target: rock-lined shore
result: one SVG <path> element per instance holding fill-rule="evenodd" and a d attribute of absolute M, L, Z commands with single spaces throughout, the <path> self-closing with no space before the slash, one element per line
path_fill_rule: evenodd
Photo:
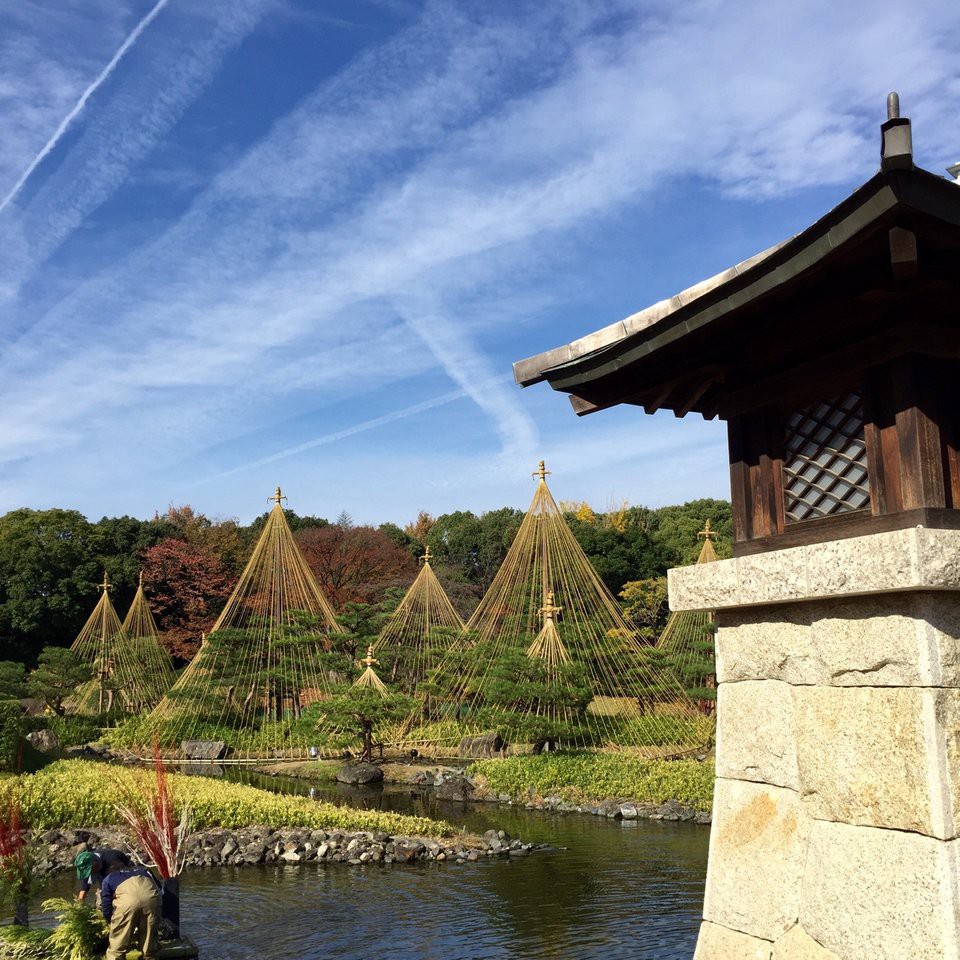
<path fill-rule="evenodd" d="M 692 822 L 705 825 L 711 824 L 711 812 L 698 810 L 673 799 L 658 804 L 640 801 L 630 797 L 609 798 L 577 803 L 555 796 L 539 797 L 531 790 L 525 798 L 517 798 L 505 793 L 497 793 L 489 789 L 485 783 L 465 773 L 462 768 L 439 765 L 393 763 L 379 764 L 359 764 L 351 763 L 336 771 L 336 778 L 341 782 L 360 785 L 376 782 L 395 783 L 434 789 L 436 798 L 445 801 L 499 803 L 534 810 L 589 814 L 624 820 L 646 819 L 676 822 Z M 320 766 L 317 761 L 281 762 L 260 766 L 257 771 L 270 776 L 286 776 L 304 780 L 327 781 L 332 765 Z M 324 771 L 321 777 L 316 777 L 317 771 Z"/>
<path fill-rule="evenodd" d="M 584 813 L 616 819 L 630 820 L 643 819 L 711 824 L 711 814 L 685 805 L 673 799 L 660 804 L 641 802 L 631 798 L 608 799 L 587 803 L 574 803 L 555 796 L 540 797 L 530 793 L 525 801 L 503 793 L 494 793 L 472 778 L 453 768 L 438 768 L 434 771 L 424 770 L 419 772 L 408 782 L 418 785 L 435 787 L 437 799 L 456 800 L 467 802 L 491 802 L 522 807 L 526 809 L 570 813 Z"/>
<path fill-rule="evenodd" d="M 307 828 L 253 826 L 239 829 L 218 828 L 197 832 L 188 839 L 186 865 L 191 868 L 218 866 L 250 866 L 260 864 L 345 863 L 353 865 L 407 863 L 422 861 L 466 863 L 489 857 L 514 857 L 530 855 L 531 851 L 549 849 L 547 845 L 526 843 L 509 837 L 504 831 L 490 830 L 481 837 L 466 836 L 447 839 L 390 836 L 384 833 L 312 830 Z M 112 827 L 87 829 L 51 829 L 38 836 L 38 872 L 49 873 L 70 868 L 77 853 L 99 847 L 125 849 L 124 836 Z"/>

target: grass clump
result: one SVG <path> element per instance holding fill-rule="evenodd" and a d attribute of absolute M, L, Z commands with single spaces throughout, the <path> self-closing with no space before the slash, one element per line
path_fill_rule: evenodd
<path fill-rule="evenodd" d="M 714 763 L 691 760 L 645 760 L 622 754 L 586 753 L 555 753 L 476 761 L 468 768 L 468 772 L 495 793 L 505 793 L 516 799 L 534 797 L 556 796 L 573 803 L 597 802 L 610 799 L 629 798 L 642 802 L 661 804 L 672 799 L 700 811 L 710 811 L 713 797 Z"/>
<path fill-rule="evenodd" d="M 49 942 L 51 930 L 43 928 L 29 928 L 21 926 L 1 926 L 0 931 L 0 960 L 55 960 L 58 956 Z"/>
<path fill-rule="evenodd" d="M 308 827 L 313 829 L 355 831 L 382 831 L 392 835 L 443 836 L 452 833 L 454 827 L 443 821 L 379 811 L 358 810 L 296 796 L 277 795 L 254 787 L 206 778 L 171 774 L 178 802 L 189 807 L 194 828 L 200 830 L 214 827 L 235 828 L 257 825 L 279 828 L 289 826 Z M 121 823 L 114 801 L 123 791 L 149 791 L 148 771 L 79 760 L 67 760 L 54 763 L 38 773 L 0 781 L 0 796 L 18 782 L 24 813 L 35 828 L 41 829 Z"/>

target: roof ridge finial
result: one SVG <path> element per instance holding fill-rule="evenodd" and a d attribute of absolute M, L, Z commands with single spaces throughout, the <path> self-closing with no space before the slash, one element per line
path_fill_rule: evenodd
<path fill-rule="evenodd" d="M 900 101 L 898 92 L 892 90 L 887 97 L 887 119 L 900 119 Z"/>
<path fill-rule="evenodd" d="M 532 473 L 532 476 L 539 479 L 540 481 L 545 482 L 546 476 L 551 474 L 551 471 L 545 469 L 545 460 L 539 460 L 538 469 Z"/>
<path fill-rule="evenodd" d="M 275 493 L 271 497 L 267 497 L 269 501 L 273 501 L 279 506 L 282 500 L 287 500 L 288 498 L 282 494 L 281 487 L 278 485 L 276 488 Z"/>
<path fill-rule="evenodd" d="M 881 125 L 881 171 L 913 169 L 913 154 L 911 124 L 909 118 L 901 116 L 899 94 L 895 91 L 888 94 L 887 101 L 887 118 Z"/>

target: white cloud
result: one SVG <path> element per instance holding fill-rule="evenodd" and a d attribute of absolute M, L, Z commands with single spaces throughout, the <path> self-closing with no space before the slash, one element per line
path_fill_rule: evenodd
<path fill-rule="evenodd" d="M 877 164 L 877 125 L 886 90 L 900 85 L 922 157 L 952 159 L 955 106 L 942 95 L 955 80 L 959 12 L 945 2 L 875 3 L 869 18 L 836 2 L 728 4 L 712 1 L 681 5 L 588 4 L 529 5 L 502 17 L 460 4 L 431 3 L 415 26 L 360 56 L 276 123 L 262 141 L 218 174 L 178 222 L 147 246 L 106 267 L 40 318 L 23 306 L 20 321 L 30 332 L 0 362 L 0 415 L 7 458 L 32 456 L 67 443 L 95 445 L 107 458 L 129 450 L 148 419 L 158 446 L 125 465 L 187 462 L 207 448 L 289 415 L 287 404 L 312 396 L 312 408 L 440 368 L 484 410 L 493 430 L 477 438 L 486 471 L 512 471 L 528 451 L 543 447 L 538 406 L 503 383 L 488 385 L 514 358 L 497 355 L 490 337 L 522 319 L 521 304 L 534 301 L 542 315 L 567 278 L 548 277 L 553 245 L 628 211 L 642 217 L 644 201 L 665 185 L 693 177 L 734 198 L 756 200 L 823 183 L 846 183 L 869 175 Z M 63 177 L 53 176 L 36 194 L 50 214 L 51 231 L 26 253 L 28 263 L 73 228 L 157 138 L 147 129 L 138 147 L 113 170 L 107 118 L 96 118 L 68 157 Z M 561 456 L 627 469 L 605 426 L 596 447 L 583 439 Z M 67 180 L 70 169 L 81 172 L 76 209 Z M 570 339 L 544 330 L 540 350 Z M 107 151 L 106 173 L 95 175 L 91 159 Z M 185 94 L 164 115 L 173 118 Z"/>

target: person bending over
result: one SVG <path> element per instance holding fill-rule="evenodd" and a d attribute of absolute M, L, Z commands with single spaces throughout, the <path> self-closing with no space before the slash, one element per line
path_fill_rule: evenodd
<path fill-rule="evenodd" d="M 77 894 L 77 900 L 84 901 L 92 885 L 99 887 L 109 870 L 115 865 L 121 867 L 132 867 L 132 861 L 124 852 L 110 848 L 101 848 L 91 851 L 83 851 L 75 856 L 74 863 L 80 888 Z"/>
<path fill-rule="evenodd" d="M 106 960 L 124 960 L 129 949 L 134 948 L 140 950 L 145 960 L 155 960 L 158 948 L 158 927 L 160 922 L 162 896 L 159 884 L 147 870 L 141 867 L 116 865 L 107 872 L 101 886 L 101 910 L 109 926 L 109 947 L 106 954 Z"/>

